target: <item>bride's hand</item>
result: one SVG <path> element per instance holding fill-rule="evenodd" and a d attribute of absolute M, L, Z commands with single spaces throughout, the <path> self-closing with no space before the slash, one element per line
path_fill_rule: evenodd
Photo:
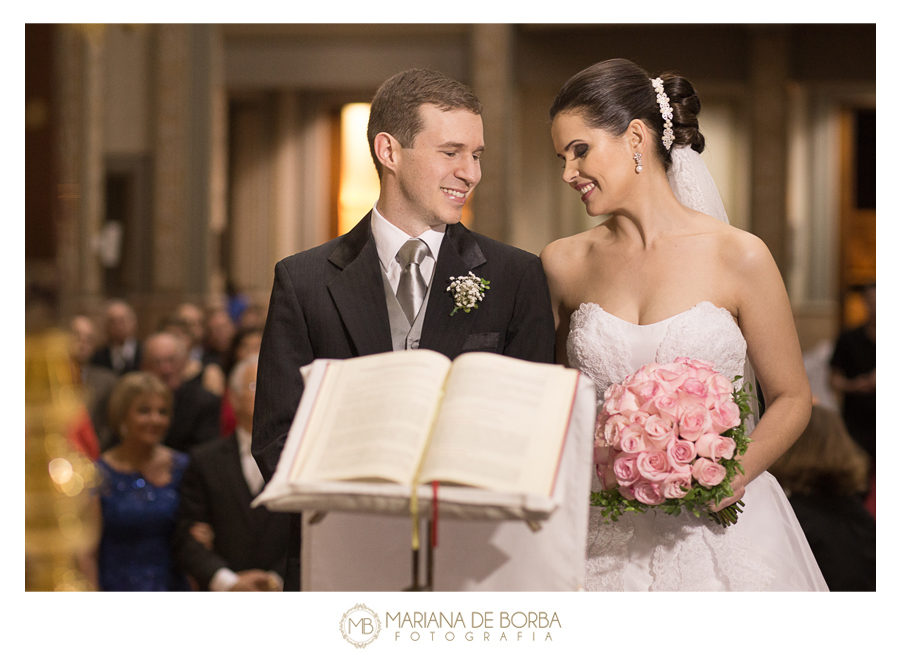
<path fill-rule="evenodd" d="M 733 483 L 734 495 L 722 500 L 720 504 L 710 507 L 710 511 L 717 512 L 742 499 L 745 491 L 745 487 L 736 481 Z"/>

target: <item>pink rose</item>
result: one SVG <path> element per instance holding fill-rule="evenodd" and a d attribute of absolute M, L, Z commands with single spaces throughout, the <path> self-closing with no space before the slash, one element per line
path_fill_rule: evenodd
<path fill-rule="evenodd" d="M 641 367 L 634 375 L 636 380 L 649 380 L 654 379 L 654 372 L 661 366 L 658 363 L 652 362 Z"/>
<path fill-rule="evenodd" d="M 694 478 L 703 486 L 709 488 L 717 485 L 722 482 L 726 474 L 726 470 L 723 466 L 703 457 L 699 457 L 694 463 L 691 471 Z"/>
<path fill-rule="evenodd" d="M 607 390 L 602 410 L 609 414 L 624 413 L 638 410 L 640 406 L 635 395 L 624 386 L 616 384 L 612 384 Z"/>
<path fill-rule="evenodd" d="M 710 411 L 711 429 L 717 433 L 721 433 L 741 424 L 740 408 L 732 400 L 728 400 L 723 403 L 714 407 Z"/>
<path fill-rule="evenodd" d="M 618 443 L 617 448 L 626 453 L 640 453 L 646 449 L 643 429 L 639 423 L 630 423 L 622 429 L 618 437 Z"/>
<path fill-rule="evenodd" d="M 677 393 L 679 401 L 682 407 L 685 408 L 694 404 L 699 404 L 709 409 L 713 408 L 720 400 L 718 394 L 707 385 L 694 378 L 691 378 L 686 380 Z"/>
<path fill-rule="evenodd" d="M 645 481 L 641 481 L 633 486 L 634 497 L 640 502 L 649 505 L 658 505 L 664 502 L 665 498 L 662 493 L 658 484 L 654 482 Z"/>
<path fill-rule="evenodd" d="M 692 364 L 694 377 L 700 381 L 709 385 L 712 380 L 719 375 L 713 364 L 699 360 L 693 360 Z"/>
<path fill-rule="evenodd" d="M 628 500 L 634 500 L 635 498 L 633 491 L 633 486 L 620 486 L 618 490 L 623 497 Z"/>
<path fill-rule="evenodd" d="M 723 436 L 713 433 L 708 433 L 701 436 L 695 443 L 697 455 L 717 461 L 721 459 L 730 459 L 733 457 L 736 445 L 732 438 Z"/>
<path fill-rule="evenodd" d="M 640 480 L 640 474 L 637 467 L 636 459 L 632 457 L 623 456 L 617 458 L 614 463 L 613 468 L 618 483 L 623 486 L 629 486 Z"/>
<path fill-rule="evenodd" d="M 601 487 L 605 490 L 614 489 L 618 484 L 612 464 L 618 453 L 608 446 L 598 446 L 594 448 L 594 462 L 595 470 L 600 481 Z"/>
<path fill-rule="evenodd" d="M 698 379 L 692 377 L 685 380 L 680 390 L 697 399 L 698 400 L 705 400 L 708 394 L 709 390 L 707 385 Z"/>
<path fill-rule="evenodd" d="M 605 441 L 604 434 L 605 426 L 611 415 L 601 410 L 598 415 L 595 423 L 594 440 L 595 445 Z"/>
<path fill-rule="evenodd" d="M 653 398 L 663 394 L 664 392 L 659 382 L 652 380 L 646 380 L 632 383 L 627 388 L 637 396 L 639 402 L 645 403 Z"/>
<path fill-rule="evenodd" d="M 684 440 L 695 441 L 702 435 L 710 431 L 712 426 L 709 410 L 701 404 L 694 404 L 684 409 L 679 424 L 679 434 Z"/>
<path fill-rule="evenodd" d="M 722 402 L 732 399 L 733 389 L 732 383 L 724 376 L 718 373 L 717 373 L 706 382 L 712 392 L 713 391 L 716 395 L 718 400 Z"/>
<path fill-rule="evenodd" d="M 692 480 L 690 472 L 685 473 L 676 473 L 670 474 L 662 484 L 662 493 L 664 497 L 669 499 L 676 498 L 682 498 L 690 491 L 692 484 Z"/>
<path fill-rule="evenodd" d="M 660 383 L 664 391 L 671 394 L 676 391 L 690 374 L 690 369 L 683 364 L 676 363 L 660 365 L 653 373 L 654 378 Z"/>
<path fill-rule="evenodd" d="M 595 468 L 602 490 L 610 490 L 616 488 L 618 484 L 615 473 L 609 465 L 601 465 L 597 464 Z"/>
<path fill-rule="evenodd" d="M 675 437 L 675 425 L 672 420 L 653 414 L 649 415 L 644 424 L 644 432 L 651 444 L 660 449 L 664 450 Z"/>
<path fill-rule="evenodd" d="M 676 421 L 680 418 L 682 412 L 680 404 L 677 396 L 672 394 L 664 393 L 651 400 L 647 410 L 669 420 Z"/>
<path fill-rule="evenodd" d="M 681 364 L 696 369 L 704 368 L 712 370 L 715 370 L 715 364 L 709 361 L 697 358 L 693 358 L 681 356 L 675 359 L 674 363 Z"/>
<path fill-rule="evenodd" d="M 595 445 L 593 452 L 593 460 L 595 464 L 602 466 L 608 465 L 611 461 L 611 453 L 612 451 L 610 447 L 605 445 Z"/>
<path fill-rule="evenodd" d="M 631 421 L 626 417 L 619 414 L 608 417 L 602 428 L 597 428 L 603 433 L 599 437 L 595 435 L 595 442 L 599 439 L 609 445 L 618 448 L 621 435 L 624 429 L 630 425 Z"/>
<path fill-rule="evenodd" d="M 667 447 L 667 454 L 673 467 L 685 464 L 690 464 L 697 455 L 697 450 L 693 442 L 682 440 L 675 440 Z"/>
<path fill-rule="evenodd" d="M 666 452 L 658 450 L 651 450 L 639 454 L 636 461 L 638 470 L 641 475 L 648 480 L 658 482 L 664 480 L 670 468 Z"/>

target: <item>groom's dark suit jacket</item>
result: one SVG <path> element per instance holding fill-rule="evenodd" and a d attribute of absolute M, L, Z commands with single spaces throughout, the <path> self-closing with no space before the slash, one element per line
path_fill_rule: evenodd
<path fill-rule="evenodd" d="M 347 358 L 392 351 L 391 330 L 379 260 L 368 215 L 349 233 L 325 244 L 278 262 L 259 358 L 253 431 L 253 454 L 266 481 L 272 477 L 304 387 L 299 368 L 318 358 Z M 537 362 L 553 363 L 555 334 L 548 288 L 539 257 L 469 231 L 461 223 L 447 226 L 434 273 L 419 348 L 437 351 L 452 359 L 466 351 L 486 351 Z M 451 276 L 463 276 L 471 272 L 491 282 L 478 309 L 453 315 L 454 300 L 446 290 Z M 284 589 L 299 587 L 299 515 L 295 515 Z"/>

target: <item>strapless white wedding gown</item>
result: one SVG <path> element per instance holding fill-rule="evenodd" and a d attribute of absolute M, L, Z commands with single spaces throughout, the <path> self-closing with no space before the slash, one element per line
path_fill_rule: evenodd
<path fill-rule="evenodd" d="M 743 511 L 736 525 L 723 529 L 714 522 L 685 512 L 676 517 L 659 512 L 627 513 L 613 523 L 605 523 L 597 508 L 590 509 L 585 589 L 603 591 L 804 591 L 828 590 L 804 534 L 783 491 L 773 476 L 766 472 L 746 486 Z M 729 379 L 743 374 L 747 343 L 729 311 L 703 301 L 691 309 L 666 320 L 648 325 L 635 325 L 610 314 L 595 304 L 582 304 L 571 317 L 567 348 L 569 363 L 592 378 L 600 397 L 610 384 L 620 382 L 637 369 L 650 362 L 669 363 L 681 355 L 710 361 Z M 592 487 L 599 491 L 599 481 L 595 473 Z"/>

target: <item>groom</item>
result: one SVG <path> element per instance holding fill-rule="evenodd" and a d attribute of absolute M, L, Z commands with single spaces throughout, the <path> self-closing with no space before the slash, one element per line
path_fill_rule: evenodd
<path fill-rule="evenodd" d="M 380 87 L 372 101 L 367 138 L 380 181 L 380 194 L 374 208 L 346 235 L 278 262 L 260 353 L 252 443 L 253 453 L 267 482 L 272 477 L 303 390 L 300 368 L 318 358 L 347 358 L 402 349 L 431 349 L 452 359 L 466 351 L 486 351 L 538 362 L 554 361 L 554 324 L 546 280 L 538 257 L 471 232 L 460 223 L 463 206 L 481 178 L 480 160 L 484 147 L 480 102 L 466 86 L 435 71 L 412 69 L 393 76 Z M 477 310 L 454 312 L 456 302 L 447 288 L 452 277 L 465 277 L 471 272 L 491 284 Z M 300 515 L 293 515 L 285 589 L 299 589 Z"/>

